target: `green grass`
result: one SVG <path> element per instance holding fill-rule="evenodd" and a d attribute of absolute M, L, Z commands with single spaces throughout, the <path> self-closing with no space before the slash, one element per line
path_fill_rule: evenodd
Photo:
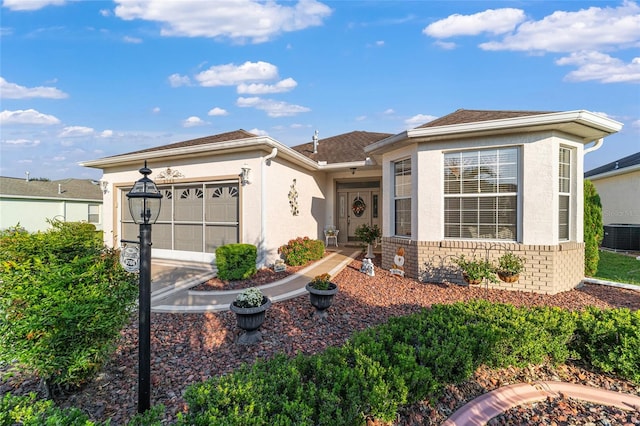
<path fill-rule="evenodd" d="M 635 257 L 601 250 L 597 273 L 594 278 L 606 280 L 633 284 L 640 285 L 640 262 Z"/>

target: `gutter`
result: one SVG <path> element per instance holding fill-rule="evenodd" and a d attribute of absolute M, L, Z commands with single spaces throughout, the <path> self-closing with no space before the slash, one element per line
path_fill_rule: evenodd
<path fill-rule="evenodd" d="M 640 164 L 635 165 L 617 169 L 583 178 L 585 179 L 592 180 L 596 180 L 614 176 L 620 175 L 637 171 L 640 171 Z"/>
<path fill-rule="evenodd" d="M 591 152 L 598 150 L 603 145 L 604 139 L 605 138 L 601 138 L 597 140 L 594 145 L 588 148 L 584 149 L 583 155 L 585 155 Z"/>
<path fill-rule="evenodd" d="M 72 198 L 49 197 L 45 196 L 27 196 L 23 195 L 3 194 L 0 193 L 0 198 L 7 199 L 11 198 L 16 199 L 35 200 L 58 201 L 81 202 L 99 203 L 103 203 L 103 199 L 94 199 Z"/>

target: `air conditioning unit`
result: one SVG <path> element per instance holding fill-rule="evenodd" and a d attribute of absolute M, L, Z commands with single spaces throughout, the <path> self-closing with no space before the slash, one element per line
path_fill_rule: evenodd
<path fill-rule="evenodd" d="M 640 225 L 636 224 L 612 224 L 604 226 L 604 236 L 601 246 L 606 248 L 623 251 L 640 251 Z"/>

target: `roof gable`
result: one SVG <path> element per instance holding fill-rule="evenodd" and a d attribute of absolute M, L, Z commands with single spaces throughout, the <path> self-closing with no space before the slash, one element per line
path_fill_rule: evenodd
<path fill-rule="evenodd" d="M 624 169 L 630 167 L 640 165 L 640 152 L 637 153 L 628 156 L 593 169 L 589 171 L 585 172 L 584 177 L 590 177 L 610 172 Z"/>
<path fill-rule="evenodd" d="M 373 143 L 393 135 L 392 134 L 361 131 L 355 131 L 318 140 L 317 153 L 313 153 L 313 141 L 292 147 L 292 149 L 314 161 L 318 162 L 325 161 L 329 164 L 342 163 L 357 161 L 364 161 L 367 156 L 364 151 L 364 147 Z"/>
<path fill-rule="evenodd" d="M 450 125 L 497 120 L 545 114 L 551 113 L 553 111 L 524 111 L 502 110 L 473 110 L 459 109 L 454 112 L 417 127 L 418 128 L 426 128 Z"/>

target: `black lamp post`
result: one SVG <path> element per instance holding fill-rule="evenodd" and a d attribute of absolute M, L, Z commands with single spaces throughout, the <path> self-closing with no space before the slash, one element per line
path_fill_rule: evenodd
<path fill-rule="evenodd" d="M 151 341 L 150 333 L 151 293 L 151 225 L 156 222 L 159 215 L 162 195 L 155 184 L 148 176 L 151 172 L 145 160 L 145 166 L 138 171 L 144 176 L 135 183 L 131 191 L 127 194 L 130 213 L 135 223 L 139 224 L 140 258 L 139 285 L 139 364 L 138 397 L 138 412 L 142 413 L 150 408 L 150 345 Z"/>

